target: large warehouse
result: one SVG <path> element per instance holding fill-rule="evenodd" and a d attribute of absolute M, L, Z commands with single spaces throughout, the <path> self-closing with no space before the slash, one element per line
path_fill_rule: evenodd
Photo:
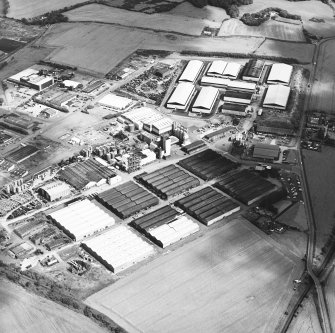
<path fill-rule="evenodd" d="M 188 82 L 194 84 L 196 81 L 204 65 L 205 64 L 201 61 L 197 60 L 192 60 L 190 61 L 189 61 L 184 70 L 182 74 L 179 79 L 179 82 Z"/>
<path fill-rule="evenodd" d="M 291 78 L 293 70 L 293 66 L 287 64 L 281 63 L 276 63 L 271 66 L 271 68 L 267 81 L 268 84 L 278 84 L 289 85 Z"/>
<path fill-rule="evenodd" d="M 227 90 L 224 96 L 224 102 L 227 103 L 238 104 L 249 105 L 251 102 L 253 94 L 252 92 L 245 92 L 233 91 Z"/>
<path fill-rule="evenodd" d="M 242 76 L 243 80 L 257 82 L 260 80 L 265 63 L 264 60 L 256 59 L 250 59 L 246 65 L 245 65 Z"/>
<path fill-rule="evenodd" d="M 272 108 L 285 110 L 286 109 L 290 93 L 290 88 L 287 86 L 277 84 L 275 85 L 270 85 L 267 90 L 265 98 L 263 102 L 263 107 L 268 108 Z"/>
<path fill-rule="evenodd" d="M 238 76 L 242 67 L 242 65 L 238 63 L 231 62 L 227 64 L 223 73 L 223 77 L 225 78 L 236 79 Z"/>
<path fill-rule="evenodd" d="M 155 253 L 154 248 L 139 237 L 125 226 L 118 226 L 94 238 L 82 243 L 83 248 L 114 273 L 118 273 L 147 258 Z"/>
<path fill-rule="evenodd" d="M 39 189 L 41 195 L 50 201 L 53 201 L 64 198 L 70 195 L 71 193 L 71 187 L 67 184 L 63 182 L 59 181 L 54 181 L 50 183 L 43 186 Z"/>
<path fill-rule="evenodd" d="M 103 230 L 108 227 L 112 226 L 115 222 L 114 218 L 109 215 L 102 209 L 86 198 L 85 200 L 77 201 L 57 211 L 50 213 L 49 215 L 57 226 L 63 230 L 67 234 L 75 241 L 81 240 Z"/>
<path fill-rule="evenodd" d="M 279 157 L 280 151 L 280 147 L 277 145 L 273 145 L 260 143 L 254 145 L 253 157 L 256 158 L 268 161 L 273 161 L 278 159 Z"/>
<path fill-rule="evenodd" d="M 39 75 L 39 71 L 31 68 L 28 68 L 8 78 L 9 81 L 17 84 L 24 85 L 30 88 L 40 91 L 45 89 L 50 86 L 54 84 L 54 80 L 52 76 L 49 76 Z"/>
<path fill-rule="evenodd" d="M 200 84 L 203 86 L 211 86 L 219 88 L 226 88 L 229 84 L 232 81 L 228 80 L 230 79 L 217 77 L 211 76 L 203 76 L 201 79 Z"/>
<path fill-rule="evenodd" d="M 239 80 L 229 80 L 227 87 L 227 90 L 233 91 L 244 92 L 254 92 L 256 88 L 256 83 L 251 82 L 247 82 Z"/>
<path fill-rule="evenodd" d="M 227 65 L 227 62 L 225 61 L 220 60 L 216 60 L 212 62 L 207 72 L 207 75 L 213 77 L 222 77 L 225 69 Z"/>
<path fill-rule="evenodd" d="M 130 99 L 124 97 L 118 96 L 114 94 L 107 94 L 99 100 L 99 104 L 116 110 L 123 110 L 125 109 L 132 104 L 133 101 Z"/>
<path fill-rule="evenodd" d="M 129 224 L 132 226 L 155 243 L 163 248 L 191 235 L 199 230 L 199 226 L 190 219 L 185 216 L 181 216 L 175 209 L 170 206 L 165 206 L 161 208 L 134 220 Z"/>
<path fill-rule="evenodd" d="M 195 87 L 192 83 L 184 82 L 183 82 L 178 84 L 176 88 L 174 90 L 167 103 L 167 108 L 171 109 L 175 109 L 185 111 L 188 107 L 192 99 L 193 95 L 195 91 Z"/>
<path fill-rule="evenodd" d="M 240 210 L 240 206 L 232 200 L 216 190 L 210 187 L 206 187 L 185 197 L 175 202 L 175 204 L 180 207 L 186 212 L 207 226 L 219 221 L 228 216 Z"/>
<path fill-rule="evenodd" d="M 210 87 L 202 87 L 199 94 L 196 99 L 192 107 L 192 112 L 200 113 L 205 114 L 209 114 L 212 112 L 218 98 L 219 94 L 219 90 L 218 88 Z"/>

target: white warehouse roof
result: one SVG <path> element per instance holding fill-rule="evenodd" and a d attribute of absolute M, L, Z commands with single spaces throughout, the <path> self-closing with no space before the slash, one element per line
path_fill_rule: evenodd
<path fill-rule="evenodd" d="M 212 76 L 219 75 L 219 76 L 223 74 L 225 69 L 227 65 L 227 62 L 225 61 L 220 60 L 216 60 L 214 61 L 213 61 L 207 72 L 207 75 Z"/>
<path fill-rule="evenodd" d="M 143 240 L 141 238 L 124 226 L 118 226 L 102 234 L 83 243 L 101 260 L 106 263 L 108 267 L 112 269 L 115 274 L 148 257 L 154 253 L 154 248 Z"/>
<path fill-rule="evenodd" d="M 256 88 L 256 83 L 243 81 L 229 80 L 228 83 L 228 88 L 233 89 L 239 90 L 243 90 L 254 91 Z"/>
<path fill-rule="evenodd" d="M 272 65 L 267 81 L 267 83 L 281 83 L 286 84 L 288 85 L 290 81 L 293 69 L 293 66 L 287 64 L 281 63 L 276 63 Z"/>
<path fill-rule="evenodd" d="M 41 187 L 41 189 L 47 193 L 50 197 L 51 198 L 56 198 L 67 193 L 70 194 L 71 192 L 71 188 L 68 184 L 61 181 L 54 181 Z"/>
<path fill-rule="evenodd" d="M 219 93 L 219 89 L 218 88 L 210 87 L 202 87 L 200 92 L 196 100 L 193 105 L 192 110 L 193 111 L 197 111 L 206 112 L 206 110 L 209 114 L 211 111 Z"/>
<path fill-rule="evenodd" d="M 75 89 L 76 88 L 80 85 L 80 83 L 75 81 L 69 80 L 64 80 L 63 83 L 65 87 L 71 87 Z"/>
<path fill-rule="evenodd" d="M 215 77 L 211 76 L 203 76 L 201 79 L 201 84 L 204 85 L 214 86 L 221 87 L 225 87 L 230 84 L 230 80 L 226 78 Z"/>
<path fill-rule="evenodd" d="M 193 60 L 189 61 L 182 74 L 179 79 L 179 82 L 183 81 L 188 82 L 194 83 L 196 80 L 204 64 L 202 61 L 196 60 Z"/>
<path fill-rule="evenodd" d="M 100 105 L 101 104 L 110 107 L 114 109 L 118 109 L 121 110 L 127 108 L 132 102 L 132 100 L 127 98 L 118 96 L 114 94 L 108 94 L 99 100 Z"/>
<path fill-rule="evenodd" d="M 279 85 L 270 85 L 268 88 L 263 104 L 264 107 L 272 107 L 276 108 L 285 109 L 286 108 L 290 92 L 290 88 L 286 86 L 277 84 Z"/>
<path fill-rule="evenodd" d="M 115 222 L 114 218 L 109 215 L 102 209 L 86 198 L 85 200 L 80 201 L 76 202 L 64 208 L 54 212 L 48 214 L 67 231 L 76 238 L 74 240 L 81 240 L 86 237 L 94 234 L 95 232 L 100 231 L 114 224 Z"/>
<path fill-rule="evenodd" d="M 189 101 L 191 96 L 193 93 L 195 89 L 194 85 L 191 83 L 185 82 L 181 82 L 183 83 L 179 83 L 173 92 L 168 101 L 168 107 L 174 108 L 174 104 L 175 105 L 186 107 Z"/>
<path fill-rule="evenodd" d="M 28 77 L 32 75 L 37 75 L 38 73 L 38 71 L 32 68 L 28 68 L 10 77 L 9 79 L 13 81 L 17 81 L 19 82 L 22 77 Z"/>
<path fill-rule="evenodd" d="M 237 77 L 239 73 L 241 68 L 241 64 L 232 62 L 229 62 L 225 68 L 224 73 L 223 71 L 223 76 L 227 76 L 230 77 L 235 78 Z"/>

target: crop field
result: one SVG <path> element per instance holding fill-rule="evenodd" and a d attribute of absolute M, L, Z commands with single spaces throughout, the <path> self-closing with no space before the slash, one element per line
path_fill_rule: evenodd
<path fill-rule="evenodd" d="M 333 114 L 335 113 L 335 83 L 334 79 L 335 71 L 335 61 L 334 57 L 335 49 L 335 40 L 330 40 L 321 44 L 319 54 L 315 75 L 315 80 L 314 80 L 312 89 L 311 96 L 310 110 L 322 111 Z"/>
<path fill-rule="evenodd" d="M 89 333 L 94 332 L 99 333 L 106 332 L 105 330 L 96 325 L 89 319 L 84 316 L 67 309 L 53 302 L 27 292 L 23 289 L 11 283 L 1 280 L 0 287 L 0 306 L 1 310 L 0 314 L 1 332 L 4 333 L 62 333 L 75 332 Z"/>
<path fill-rule="evenodd" d="M 9 0 L 9 9 L 6 17 L 18 19 L 25 18 L 30 18 L 38 16 L 44 14 L 53 10 L 56 10 L 79 3 L 85 2 L 87 0 L 56 0 L 58 1 L 50 0 L 30 0 L 28 5 L 26 0 Z"/>
<path fill-rule="evenodd" d="M 306 40 L 302 30 L 302 25 L 297 25 L 278 22 L 274 20 L 270 20 L 266 22 L 259 26 L 248 26 L 244 24 L 244 23 L 237 19 L 230 19 L 223 22 L 218 35 L 221 36 L 230 36 L 234 35 L 241 36 L 246 36 L 267 37 L 282 40 L 294 41 L 305 42 Z"/>
<path fill-rule="evenodd" d="M 104 313 L 123 326 L 130 332 L 165 332 L 220 332 L 239 333 L 248 327 L 248 332 L 273 332 L 285 310 L 292 292 L 291 284 L 293 279 L 297 277 L 303 265 L 292 256 L 283 252 L 267 237 L 247 222 L 243 220 L 235 220 L 219 229 L 213 230 L 202 237 L 174 251 L 162 256 L 112 285 L 89 297 L 85 302 Z"/>
<path fill-rule="evenodd" d="M 318 254 L 327 240 L 328 236 L 335 225 L 335 210 L 333 196 L 334 191 L 335 175 L 333 171 L 335 160 L 334 148 L 326 146 L 322 148 L 322 153 L 317 153 L 310 150 L 303 150 L 303 159 L 307 177 L 308 187 L 311 199 L 311 205 L 313 210 L 316 226 L 316 251 Z"/>
<path fill-rule="evenodd" d="M 148 14 L 129 11 L 122 9 L 96 4 L 91 4 L 89 5 L 74 9 L 65 14 L 69 19 L 69 21 L 99 22 L 110 23 L 125 26 L 143 28 L 152 30 L 181 33 L 192 35 L 201 35 L 202 31 L 205 26 L 209 26 L 215 28 L 219 28 L 220 24 L 209 20 L 189 17 L 173 16 L 165 14 Z"/>
<path fill-rule="evenodd" d="M 36 147 L 29 145 L 21 147 L 20 148 L 15 150 L 7 155 L 6 158 L 15 163 L 19 163 L 23 160 L 26 159 L 35 154 L 39 151 Z"/>

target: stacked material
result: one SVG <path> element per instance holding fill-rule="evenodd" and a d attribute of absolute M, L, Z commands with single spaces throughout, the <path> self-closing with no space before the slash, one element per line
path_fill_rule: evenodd
<path fill-rule="evenodd" d="M 177 201 L 175 204 L 180 207 L 184 210 L 189 214 L 207 226 L 219 221 L 228 216 L 240 210 L 240 206 L 224 195 L 210 187 L 207 187 L 203 189 L 193 193 Z"/>
<path fill-rule="evenodd" d="M 110 210 L 120 217 L 124 219 L 142 210 L 153 206 L 158 204 L 159 200 L 152 194 L 147 191 L 142 187 L 135 183 L 130 181 L 116 187 L 99 194 L 96 199 L 100 202 Z"/>
<path fill-rule="evenodd" d="M 50 213 L 49 215 L 55 223 L 57 225 L 62 229 L 74 240 L 81 240 L 114 224 L 115 220 L 102 209 L 87 199 L 75 202 L 60 210 Z"/>
<path fill-rule="evenodd" d="M 164 206 L 164 207 L 136 219 L 130 223 L 133 227 L 143 234 L 155 243 L 163 248 L 191 235 L 199 230 L 199 226 L 185 216 L 179 216 L 178 212 L 170 206 Z"/>
<path fill-rule="evenodd" d="M 117 273 L 125 269 L 130 267 L 136 263 L 141 261 L 153 254 L 154 254 L 154 248 L 124 226 L 119 226 L 112 229 L 107 232 L 87 241 L 83 242 L 83 247 L 98 260 L 114 273 Z"/>

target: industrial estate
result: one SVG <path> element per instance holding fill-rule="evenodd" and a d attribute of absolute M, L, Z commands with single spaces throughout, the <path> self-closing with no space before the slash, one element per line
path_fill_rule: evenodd
<path fill-rule="evenodd" d="M 218 5 L 213 1 L 125 1 L 62 1 L 58 4 L 37 2 L 31 11 L 19 1 L 10 0 L 2 21 L 8 34 L 0 43 L 0 168 L 0 283 L 4 277 L 41 296 L 48 298 L 90 318 L 101 326 L 114 332 L 312 332 L 335 332 L 334 250 L 333 167 L 335 162 L 334 69 L 334 15 L 334 1 L 310 0 L 306 6 L 285 0 L 264 2 L 255 0 Z M 13 324 L 3 332 L 22 332 Z M 71 325 L 59 332 L 72 332 Z"/>

